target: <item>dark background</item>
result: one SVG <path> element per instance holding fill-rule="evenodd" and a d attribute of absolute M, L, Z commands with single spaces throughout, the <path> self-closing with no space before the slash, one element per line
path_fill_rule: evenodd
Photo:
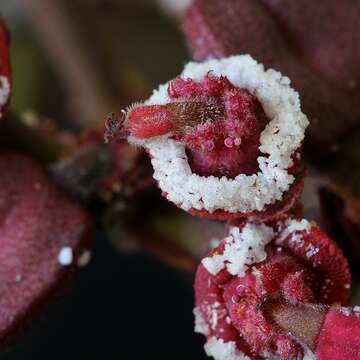
<path fill-rule="evenodd" d="M 52 304 L 32 326 L 31 331 L 13 346 L 2 352 L 0 360 L 34 359 L 39 360 L 76 359 L 182 359 L 206 359 L 203 349 L 203 337 L 194 333 L 192 280 L 190 275 L 185 275 L 173 270 L 155 259 L 145 254 L 126 256 L 118 255 L 104 237 L 97 237 L 92 262 L 79 273 L 73 287 L 62 300 Z"/>

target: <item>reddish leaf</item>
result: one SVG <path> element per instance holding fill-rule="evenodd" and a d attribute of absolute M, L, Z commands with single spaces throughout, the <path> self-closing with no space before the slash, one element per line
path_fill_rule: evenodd
<path fill-rule="evenodd" d="M 85 253 L 90 237 L 90 224 L 88 216 L 82 208 L 68 198 L 50 183 L 44 171 L 32 160 L 19 155 L 8 154 L 0 156 L 0 267 L 0 337 L 3 338 L 14 332 L 33 311 L 38 308 L 66 277 L 78 264 L 79 257 Z M 64 247 L 73 255 L 72 265 L 64 266 L 59 263 L 59 254 Z"/>

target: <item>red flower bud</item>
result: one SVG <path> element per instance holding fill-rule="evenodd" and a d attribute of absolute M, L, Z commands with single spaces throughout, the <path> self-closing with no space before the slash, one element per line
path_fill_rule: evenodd
<path fill-rule="evenodd" d="M 112 116 L 107 122 L 107 137 L 127 137 L 130 142 L 144 146 L 152 159 L 154 175 L 164 195 L 178 206 L 192 214 L 215 219 L 246 218 L 256 221 L 277 218 L 296 204 L 303 185 L 303 171 L 300 160 L 301 147 L 307 120 L 300 108 L 298 94 L 290 88 L 288 79 L 271 70 L 264 71 L 263 67 L 248 56 L 239 56 L 216 61 L 188 64 L 181 76 L 159 88 L 145 104 L 134 104 L 121 119 Z"/>
<path fill-rule="evenodd" d="M 301 359 L 306 349 L 292 337 L 285 335 L 270 321 L 266 313 L 266 305 L 270 300 L 296 305 L 310 304 L 320 302 L 324 304 L 343 303 L 347 300 L 351 281 L 347 263 L 340 250 L 333 241 L 324 234 L 317 226 L 306 221 L 288 218 L 271 227 L 263 224 L 246 223 L 239 227 L 231 228 L 229 236 L 203 260 L 198 269 L 195 282 L 197 330 L 207 336 L 208 341 L 205 347 L 209 355 L 221 359 L 216 352 L 219 348 L 226 352 L 229 347 L 235 347 L 236 351 L 256 358 L 270 353 L 278 355 L 284 360 L 295 358 Z M 229 355 L 229 359 L 237 359 Z"/>

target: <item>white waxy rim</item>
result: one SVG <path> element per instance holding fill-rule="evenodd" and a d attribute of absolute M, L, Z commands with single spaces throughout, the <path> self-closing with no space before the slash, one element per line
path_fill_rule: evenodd
<path fill-rule="evenodd" d="M 145 141 L 129 136 L 129 142 L 144 146 L 150 153 L 154 170 L 154 176 L 163 192 L 167 194 L 167 198 L 185 210 L 195 209 L 200 210 L 205 210 L 211 213 L 217 210 L 223 210 L 230 213 L 262 211 L 266 205 L 272 204 L 282 199 L 284 193 L 288 190 L 295 180 L 293 175 L 288 174 L 288 170 L 293 164 L 292 156 L 301 145 L 304 138 L 305 130 L 309 122 L 306 116 L 302 113 L 298 93 L 290 87 L 290 79 L 271 69 L 265 71 L 263 65 L 258 63 L 248 55 L 240 55 L 218 60 L 212 60 L 202 63 L 188 63 L 180 77 L 186 79 L 190 78 L 196 81 L 201 81 L 210 72 L 215 76 L 225 76 L 236 87 L 247 90 L 255 96 L 260 101 L 267 116 L 270 120 L 260 137 L 260 151 L 264 156 L 258 156 L 259 172 L 252 175 L 240 174 L 233 179 L 201 176 L 193 173 L 189 165 L 184 144 L 164 136 L 153 138 Z M 167 93 L 169 83 L 159 86 L 145 105 L 161 105 L 172 102 Z"/>

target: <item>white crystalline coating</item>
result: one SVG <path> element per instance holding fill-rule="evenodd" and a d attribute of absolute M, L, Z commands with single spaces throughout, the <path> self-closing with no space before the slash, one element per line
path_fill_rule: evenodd
<path fill-rule="evenodd" d="M 281 245 L 284 240 L 290 235 L 293 234 L 293 238 L 292 241 L 300 241 L 301 239 L 302 238 L 296 236 L 294 232 L 300 231 L 304 231 L 309 232 L 312 226 L 312 223 L 305 219 L 299 220 L 291 219 L 286 221 L 285 227 L 284 227 L 276 241 L 276 245 L 277 244 Z M 311 256 L 315 255 L 318 251 L 319 250 L 315 248 L 311 249 L 309 247 L 309 255 Z"/>
<path fill-rule="evenodd" d="M 208 335 L 209 333 L 209 327 L 204 318 L 200 310 L 196 306 L 193 311 L 195 318 L 195 332 L 198 333 L 205 335 Z"/>
<path fill-rule="evenodd" d="M 172 16 L 179 17 L 183 14 L 190 5 L 192 0 L 158 0 L 158 2 L 162 9 L 166 11 L 166 13 L 167 13 Z"/>
<path fill-rule="evenodd" d="M 72 263 L 73 259 L 73 251 L 71 247 L 63 247 L 60 251 L 58 256 L 58 260 L 61 265 L 66 266 L 70 265 Z"/>
<path fill-rule="evenodd" d="M 5 105 L 8 100 L 10 93 L 10 83 L 7 77 L 3 76 L 0 76 L 0 108 L 4 105 Z M 2 116 L 1 112 L 0 114 L 0 118 Z"/>
<path fill-rule="evenodd" d="M 217 339 L 216 337 L 211 337 L 206 343 L 204 347 L 205 351 L 208 356 L 212 356 L 216 360 L 251 360 L 248 356 L 238 350 L 235 342 L 225 342 L 221 339 Z M 302 344 L 304 352 L 303 360 L 316 360 L 316 355 L 306 346 Z M 269 353 L 264 355 L 264 359 L 275 360 L 279 360 L 279 356 Z"/>
<path fill-rule="evenodd" d="M 316 255 L 320 250 L 321 249 L 317 248 L 312 244 L 308 244 L 308 246 L 306 248 L 306 257 L 309 258 L 310 258 Z"/>
<path fill-rule="evenodd" d="M 238 350 L 235 342 L 225 342 L 221 339 L 217 339 L 216 337 L 211 337 L 206 343 L 204 347 L 205 351 L 208 356 L 212 356 L 216 360 L 252 360 L 247 356 Z"/>
<path fill-rule="evenodd" d="M 349 316 L 351 315 L 353 309 L 348 307 L 343 307 L 339 308 L 339 311 L 342 315 Z"/>
<path fill-rule="evenodd" d="M 288 191 L 295 178 L 286 171 L 293 165 L 292 155 L 301 145 L 308 122 L 307 117 L 302 113 L 298 93 L 290 87 L 290 80 L 274 70 L 265 71 L 263 65 L 259 64 L 248 55 L 240 55 L 218 60 L 212 60 L 202 63 L 188 63 L 180 77 L 185 79 L 190 78 L 196 81 L 200 81 L 210 72 L 215 76 L 226 76 L 231 83 L 239 88 L 246 89 L 257 97 L 270 121 L 260 136 L 260 151 L 265 155 L 257 157 L 260 171 L 256 174 L 251 175 L 239 174 L 235 179 L 200 176 L 192 172 L 188 162 L 184 144 L 171 139 L 167 136 L 157 137 L 144 141 L 129 136 L 129 142 L 144 146 L 148 149 L 151 155 L 154 172 L 154 176 L 163 192 L 167 194 L 167 198 L 185 210 L 191 209 L 206 210 L 211 213 L 219 209 L 232 213 L 243 212 L 262 211 L 266 205 L 272 204 L 282 199 L 284 192 Z M 161 105 L 171 102 L 167 92 L 169 83 L 160 86 L 145 104 L 150 105 Z"/>
<path fill-rule="evenodd" d="M 272 228 L 262 224 L 253 224 L 249 223 L 240 231 L 238 227 L 234 227 L 230 229 L 230 235 L 225 240 L 225 246 L 223 254 L 217 254 L 211 257 L 207 257 L 202 260 L 202 263 L 209 273 L 215 275 L 222 269 L 226 268 L 229 273 L 233 275 L 244 276 L 246 271 L 250 265 L 266 260 L 265 246 L 274 238 L 274 232 Z"/>

